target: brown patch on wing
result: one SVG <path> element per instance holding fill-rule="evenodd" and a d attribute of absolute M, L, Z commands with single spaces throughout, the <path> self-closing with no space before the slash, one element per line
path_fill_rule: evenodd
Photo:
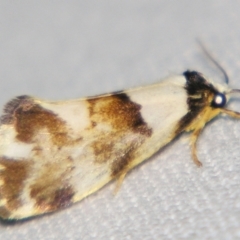
<path fill-rule="evenodd" d="M 146 136 L 151 136 L 152 132 L 151 128 L 149 128 L 143 119 L 140 112 L 141 106 L 136 103 L 131 101 L 127 94 L 123 93 L 119 93 L 114 95 L 97 98 L 88 99 L 89 107 L 89 111 L 91 120 L 96 126 L 100 122 L 105 122 L 110 123 L 114 130 L 119 131 L 123 131 L 130 130 L 136 133 L 139 133 Z"/>
<path fill-rule="evenodd" d="M 59 209 L 69 206 L 72 202 L 72 198 L 75 194 L 71 186 L 65 186 L 67 187 L 62 186 L 57 189 L 47 189 L 47 185 L 46 188 L 38 189 L 34 189 L 31 193 L 31 197 L 34 198 L 36 208 L 40 210 L 40 212 L 44 213 L 53 211 Z"/>
<path fill-rule="evenodd" d="M 1 124 L 14 124 L 15 128 L 17 132 L 17 139 L 23 142 L 28 143 L 32 142 L 35 134 L 43 128 L 47 128 L 48 131 L 54 144 L 58 146 L 62 146 L 66 144 L 69 139 L 67 133 L 66 123 L 50 110 L 45 109 L 38 104 L 35 103 L 33 98 L 26 96 L 21 96 L 14 99 L 7 103 L 4 109 L 4 113 L 1 119 Z"/>
<path fill-rule="evenodd" d="M 36 208 L 40 209 L 41 212 L 46 212 L 53 211 L 60 208 L 64 207 L 70 204 L 74 193 L 73 189 L 68 185 L 67 180 L 67 176 L 70 176 L 70 172 L 72 168 L 67 166 L 67 164 L 63 163 L 62 170 L 60 166 L 56 166 L 56 164 L 47 164 L 42 168 L 42 172 L 39 176 L 30 187 L 30 196 L 35 202 Z M 68 163 L 72 159 L 67 159 Z"/>
<path fill-rule="evenodd" d="M 66 125 L 64 121 L 60 119 L 57 115 L 50 111 L 43 108 L 39 104 L 34 104 L 26 106 L 22 104 L 15 108 L 13 114 L 15 126 L 17 133 L 16 138 L 21 141 L 27 143 L 31 143 L 33 140 L 36 133 L 42 131 L 40 130 L 46 127 L 49 133 L 53 143 L 58 146 L 62 146 L 66 144 L 69 140 L 67 133 Z"/>
<path fill-rule="evenodd" d="M 74 192 L 72 188 L 73 187 L 68 186 L 67 187 L 60 189 L 56 190 L 54 196 L 53 202 L 51 203 L 52 207 L 57 209 L 69 206 L 71 202 L 73 195 L 74 197 Z"/>
<path fill-rule="evenodd" d="M 6 199 L 6 207 L 1 207 L 0 210 L 0 216 L 4 218 L 8 217 L 7 216 L 7 213 L 13 211 L 18 208 L 22 205 L 22 203 L 20 199 L 20 196 L 22 193 L 24 185 L 24 181 L 28 178 L 29 170 L 31 165 L 29 161 L 17 161 L 13 159 L 8 159 L 3 157 L 0 159 L 0 163 L 3 168 L 0 172 L 0 178 L 3 182 L 3 183 L 0 187 L 0 200 L 5 199 Z"/>
<path fill-rule="evenodd" d="M 100 163 L 104 163 L 110 160 L 112 177 L 118 176 L 127 169 L 131 161 L 134 160 L 134 152 L 146 139 L 152 135 L 152 129 L 148 127 L 147 123 L 144 120 L 141 115 L 141 105 L 131 101 L 127 94 L 118 91 L 118 93 L 110 96 L 105 96 L 98 98 L 88 99 L 90 118 L 92 122 L 97 123 L 93 126 L 98 126 L 99 122 L 103 126 L 110 125 L 106 129 L 94 128 L 94 131 L 99 131 L 99 136 L 96 141 L 93 142 L 91 146 L 94 152 L 95 158 L 95 162 Z"/>

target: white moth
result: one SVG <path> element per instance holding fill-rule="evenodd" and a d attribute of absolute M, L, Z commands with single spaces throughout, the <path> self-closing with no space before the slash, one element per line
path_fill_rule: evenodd
<path fill-rule="evenodd" d="M 201 165 L 196 153 L 196 141 L 205 124 L 219 114 L 223 113 L 235 118 L 240 118 L 240 113 L 229 110 L 225 108 L 231 93 L 239 90 L 232 90 L 224 85 L 214 84 L 197 71 L 186 71 L 182 75 L 170 77 L 156 84 L 139 88 L 93 97 L 61 102 L 49 102 L 26 96 L 17 97 L 6 104 L 4 112 L 1 118 L 0 133 L 0 214 L 1 218 L 9 220 L 26 218 L 60 209 L 80 200 L 99 189 L 114 178 L 120 185 L 128 171 L 151 156 L 182 132 L 192 132 L 190 140 L 194 162 L 199 166 Z"/>

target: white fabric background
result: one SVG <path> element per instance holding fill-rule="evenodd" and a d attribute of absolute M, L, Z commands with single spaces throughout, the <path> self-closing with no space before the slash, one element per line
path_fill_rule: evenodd
<path fill-rule="evenodd" d="M 167 1 L 160 0 L 82 1 L 6 1 L 0 3 L 0 106 L 16 95 L 28 94 L 45 99 L 60 100 L 80 97 L 113 91 L 155 82 L 171 73 L 181 73 L 188 68 L 200 71 L 219 82 L 223 82 L 221 73 L 206 59 L 196 43 L 196 38 L 202 39 L 227 71 L 231 79 L 230 86 L 240 89 L 240 43 L 240 1 L 197 0 Z M 191 160 L 188 142 L 188 135 L 184 134 L 162 151 L 132 171 L 126 178 L 116 197 L 112 194 L 115 186 L 114 182 L 80 202 L 65 210 L 31 220 L 10 225 L 0 224 L 0 239 L 123 239 L 240 239 L 240 152 L 239 148 L 240 136 L 240 122 L 226 117 L 220 117 L 208 125 L 200 138 L 198 146 L 198 155 L 204 165 L 199 170 Z M 231 102 L 230 107 L 240 111 L 240 100 Z"/>

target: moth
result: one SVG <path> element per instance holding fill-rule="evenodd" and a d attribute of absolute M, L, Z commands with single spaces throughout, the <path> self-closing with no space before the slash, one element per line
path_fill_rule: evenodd
<path fill-rule="evenodd" d="M 239 90 L 230 88 L 226 85 L 212 83 L 207 77 L 196 71 L 187 71 L 180 75 L 172 76 L 152 85 L 98 96 L 67 101 L 57 102 L 45 101 L 28 96 L 20 96 L 8 102 L 5 107 L 0 124 L 0 217 L 7 220 L 28 218 L 38 215 L 55 211 L 64 208 L 96 191 L 113 179 L 117 180 L 117 186 L 119 187 L 130 169 L 147 159 L 171 141 L 182 132 L 191 132 L 190 141 L 193 161 L 198 166 L 202 166 L 196 154 L 196 146 L 197 140 L 206 123 L 222 113 L 234 118 L 240 118 L 240 113 L 227 109 L 226 106 L 231 94 Z"/>

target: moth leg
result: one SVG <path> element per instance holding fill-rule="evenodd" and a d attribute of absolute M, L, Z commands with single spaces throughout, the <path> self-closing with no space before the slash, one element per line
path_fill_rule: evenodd
<path fill-rule="evenodd" d="M 240 113 L 238 112 L 233 111 L 228 109 L 223 108 L 222 110 L 221 108 L 221 112 L 230 116 L 234 118 L 240 118 Z"/>
<path fill-rule="evenodd" d="M 191 145 L 192 149 L 191 148 L 192 153 L 192 157 L 195 164 L 199 167 L 203 166 L 202 165 L 202 163 L 198 160 L 197 153 L 197 140 L 201 132 L 202 128 L 198 129 L 197 129 L 192 133 L 190 141 L 191 141 Z"/>
<path fill-rule="evenodd" d="M 118 176 L 116 186 L 114 190 L 114 194 L 118 194 L 117 193 L 119 190 L 121 186 L 126 175 L 128 171 L 126 170 Z"/>

